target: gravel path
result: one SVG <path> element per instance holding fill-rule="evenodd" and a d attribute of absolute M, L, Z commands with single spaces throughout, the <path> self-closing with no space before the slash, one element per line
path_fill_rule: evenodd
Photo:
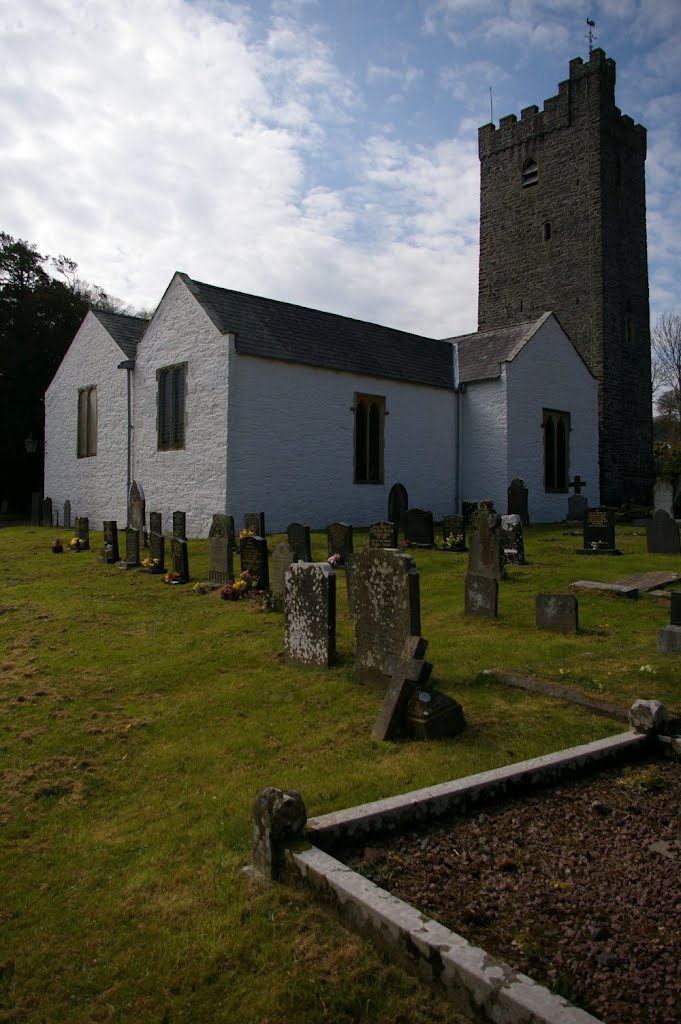
<path fill-rule="evenodd" d="M 614 770 L 532 796 L 496 804 L 473 818 L 458 818 L 429 832 L 411 833 L 349 853 L 345 860 L 366 876 L 500 958 L 610 1024 L 678 1024 L 681 1019 L 681 763 L 660 761 Z"/>

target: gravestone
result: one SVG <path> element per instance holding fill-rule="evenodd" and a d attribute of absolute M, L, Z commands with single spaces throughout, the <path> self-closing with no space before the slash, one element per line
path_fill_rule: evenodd
<path fill-rule="evenodd" d="M 529 525 L 528 499 L 528 490 L 523 480 L 518 478 L 514 478 L 508 488 L 507 495 L 507 515 L 519 515 L 521 520 L 521 525 L 525 526 Z"/>
<path fill-rule="evenodd" d="M 369 544 L 369 548 L 397 548 L 397 527 L 394 522 L 380 521 L 370 525 L 368 530 Z"/>
<path fill-rule="evenodd" d="M 125 531 L 126 547 L 125 568 L 137 568 L 140 564 L 140 533 L 137 528 L 127 527 Z"/>
<path fill-rule="evenodd" d="M 8 513 L 9 509 L 9 500 L 5 497 L 0 503 L 0 514 L 4 515 Z"/>
<path fill-rule="evenodd" d="M 465 582 L 465 615 L 496 618 L 498 613 L 498 579 L 490 576 L 479 575 L 469 571 L 466 575 Z"/>
<path fill-rule="evenodd" d="M 162 514 L 159 512 L 150 512 L 149 521 L 149 527 L 150 531 L 159 535 L 162 535 Z"/>
<path fill-rule="evenodd" d="M 334 662 L 336 653 L 336 576 L 331 566 L 326 563 L 313 563 L 293 562 L 285 574 L 284 613 L 285 617 L 285 648 L 287 660 L 316 667 L 327 668 Z"/>
<path fill-rule="evenodd" d="M 295 561 L 312 562 L 310 531 L 310 527 L 297 522 L 293 522 L 287 528 L 287 540 L 294 550 L 296 556 Z"/>
<path fill-rule="evenodd" d="M 223 514 L 215 514 L 212 520 L 208 538 L 209 570 L 208 574 L 209 582 L 215 586 L 222 586 L 234 579 L 233 562 L 233 518 Z"/>
<path fill-rule="evenodd" d="M 329 557 L 335 554 L 340 555 L 340 559 L 335 565 L 345 565 L 345 560 L 347 556 L 353 553 L 353 526 L 344 523 L 336 522 L 326 526 L 327 542 L 327 548 Z"/>
<path fill-rule="evenodd" d="M 173 535 L 171 538 L 171 548 L 172 568 L 173 572 L 178 574 L 178 583 L 185 584 L 189 581 L 188 546 L 186 538 Z"/>
<path fill-rule="evenodd" d="M 668 653 L 677 654 L 681 653 L 681 591 L 673 591 L 671 595 L 671 619 L 670 624 L 661 628 L 658 633 L 657 649 L 661 653 Z"/>
<path fill-rule="evenodd" d="M 473 516 L 478 506 L 477 502 L 462 501 L 462 515 L 465 523 L 470 524 Z"/>
<path fill-rule="evenodd" d="M 31 497 L 31 525 L 36 526 L 41 526 L 42 497 L 42 492 L 32 492 Z"/>
<path fill-rule="evenodd" d="M 48 497 L 42 499 L 41 516 L 42 525 L 50 528 L 53 524 L 53 518 L 52 499 Z"/>
<path fill-rule="evenodd" d="M 173 512 L 172 519 L 173 526 L 172 527 L 172 532 L 173 536 L 183 539 L 186 539 L 186 512 L 177 510 Z"/>
<path fill-rule="evenodd" d="M 266 538 L 265 525 L 265 512 L 260 512 L 258 513 L 246 513 L 244 516 L 244 528 L 253 531 L 254 535 L 262 538 Z"/>
<path fill-rule="evenodd" d="M 664 510 L 673 520 L 674 516 L 674 488 L 671 482 L 662 478 L 657 478 L 654 485 L 653 498 L 653 505 L 655 510 Z"/>
<path fill-rule="evenodd" d="M 149 536 L 149 556 L 154 563 L 149 571 L 153 574 L 165 574 L 165 538 L 160 532 L 150 531 Z"/>
<path fill-rule="evenodd" d="M 501 517 L 495 512 L 492 501 L 480 501 L 471 519 L 469 535 L 469 558 L 468 571 L 475 576 L 484 576 L 498 580 L 503 578 L 503 549 L 501 541 Z"/>
<path fill-rule="evenodd" d="M 255 589 L 262 590 L 268 590 L 270 585 L 269 578 L 267 542 L 262 536 L 248 536 L 241 541 L 240 550 L 241 571 L 248 571 L 255 581 Z"/>
<path fill-rule="evenodd" d="M 128 500 L 128 523 L 127 525 L 137 530 L 141 541 L 145 543 L 146 527 L 146 503 L 143 489 L 134 479 L 130 486 Z"/>
<path fill-rule="evenodd" d="M 75 535 L 80 539 L 83 548 L 89 548 L 90 544 L 89 523 L 89 517 L 75 517 Z"/>
<path fill-rule="evenodd" d="M 418 547 L 432 547 L 434 543 L 434 525 L 432 512 L 420 509 L 408 509 L 404 518 L 405 523 L 404 528 L 405 538 L 409 540 L 411 546 Z"/>
<path fill-rule="evenodd" d="M 117 521 L 103 521 L 103 539 L 104 543 L 103 556 L 104 563 L 112 564 L 116 563 L 120 560 Z"/>
<path fill-rule="evenodd" d="M 540 593 L 536 595 L 535 606 L 536 625 L 538 629 L 544 629 L 564 633 L 578 633 L 578 601 L 574 595 Z"/>
<path fill-rule="evenodd" d="M 525 565 L 523 528 L 520 514 L 501 516 L 501 542 L 505 564 Z"/>
<path fill-rule="evenodd" d="M 646 529 L 647 549 L 648 553 L 677 555 L 681 554 L 681 545 L 678 526 L 675 521 L 664 509 L 658 508 L 654 513 Z"/>
<path fill-rule="evenodd" d="M 585 495 L 579 494 L 573 494 L 568 499 L 568 511 L 567 516 L 568 520 L 583 523 L 584 515 L 588 507 L 588 501 Z"/>
<path fill-rule="evenodd" d="M 378 741 L 390 741 L 402 737 L 406 730 L 406 712 L 409 699 L 415 686 L 426 686 L 432 670 L 432 664 L 423 660 L 428 644 L 423 637 L 415 636 L 407 639 L 400 655 L 394 658 L 394 663 L 385 663 L 391 674 L 391 680 L 385 695 L 382 707 L 372 729 L 371 738 Z"/>
<path fill-rule="evenodd" d="M 465 719 L 463 709 L 457 701 L 433 687 L 422 688 L 417 685 L 413 690 L 408 703 L 406 717 L 407 731 L 410 738 L 420 740 L 433 740 L 453 737 L 465 729 Z"/>
<path fill-rule="evenodd" d="M 71 529 L 71 504 L 68 499 L 64 502 L 63 513 L 63 525 L 65 529 Z"/>
<path fill-rule="evenodd" d="M 295 550 L 291 544 L 286 540 L 277 545 L 274 550 L 272 556 L 271 587 L 272 605 L 276 611 L 284 611 L 285 579 L 286 573 L 291 565 L 298 561 Z"/>
<path fill-rule="evenodd" d="M 455 515 L 448 515 L 443 518 L 442 525 L 442 539 L 445 550 L 457 552 L 466 552 L 466 524 L 463 516 Z"/>
<path fill-rule="evenodd" d="M 615 510 L 606 507 L 599 506 L 587 509 L 584 517 L 583 530 L 583 540 L 584 548 L 577 553 L 591 555 L 621 555 L 620 551 L 615 548 Z"/>
<path fill-rule="evenodd" d="M 408 508 L 408 495 L 406 489 L 402 484 L 398 482 L 391 487 L 388 498 L 388 508 L 387 517 L 388 521 L 395 523 L 399 529 L 404 529 L 404 525 L 403 520 Z"/>
<path fill-rule="evenodd" d="M 387 659 L 403 649 L 406 638 L 421 634 L 419 574 L 412 558 L 408 555 L 385 549 L 369 549 L 354 555 L 352 562 L 353 592 L 353 607 L 355 622 L 355 672 L 360 681 L 388 685 L 389 673 L 386 667 Z"/>

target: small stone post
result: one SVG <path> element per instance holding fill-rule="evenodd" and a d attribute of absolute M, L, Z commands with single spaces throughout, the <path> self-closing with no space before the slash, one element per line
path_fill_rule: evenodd
<path fill-rule="evenodd" d="M 306 810 L 301 794 L 295 790 L 283 791 L 273 787 L 269 787 L 262 792 L 253 805 L 253 869 L 255 874 L 267 880 L 276 881 L 281 879 L 285 864 L 285 846 L 287 842 L 304 839 L 307 817 Z"/>

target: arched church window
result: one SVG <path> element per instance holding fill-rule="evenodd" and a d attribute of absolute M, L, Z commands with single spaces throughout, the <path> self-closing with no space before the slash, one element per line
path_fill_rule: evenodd
<path fill-rule="evenodd" d="M 545 490 L 549 492 L 568 492 L 569 469 L 570 413 L 562 411 L 543 409 L 544 456 L 544 482 Z"/>
<path fill-rule="evenodd" d="M 354 404 L 354 483 L 383 483 L 384 420 L 385 414 L 385 398 L 380 396 L 356 394 Z"/>
<path fill-rule="evenodd" d="M 177 450 L 185 447 L 185 387 L 186 363 L 164 368 L 157 371 L 158 392 L 157 411 L 158 437 L 158 450 Z"/>
<path fill-rule="evenodd" d="M 536 184 L 538 180 L 538 166 L 536 161 L 534 158 L 530 158 L 523 163 L 522 174 L 522 183 L 523 187 L 527 187 Z"/>

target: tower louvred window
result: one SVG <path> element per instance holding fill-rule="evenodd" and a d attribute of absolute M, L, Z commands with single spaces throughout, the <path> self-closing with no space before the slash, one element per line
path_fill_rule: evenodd
<path fill-rule="evenodd" d="M 536 184 L 538 180 L 538 166 L 536 161 L 534 158 L 530 158 L 524 162 L 522 173 L 522 183 L 523 187 L 527 187 Z"/>

